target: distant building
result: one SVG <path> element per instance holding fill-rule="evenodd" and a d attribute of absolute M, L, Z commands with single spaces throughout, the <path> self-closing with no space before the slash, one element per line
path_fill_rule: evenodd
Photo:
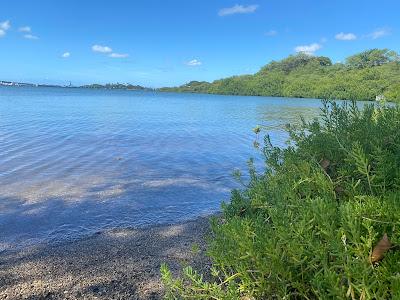
<path fill-rule="evenodd" d="M 0 86 L 37 86 L 39 85 L 28 83 L 14 82 L 8 81 L 0 81 Z"/>
<path fill-rule="evenodd" d="M 0 85 L 3 86 L 12 86 L 15 84 L 12 82 L 4 81 L 0 81 Z"/>

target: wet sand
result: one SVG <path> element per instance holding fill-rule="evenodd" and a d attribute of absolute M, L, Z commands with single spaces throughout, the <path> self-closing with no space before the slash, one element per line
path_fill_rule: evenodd
<path fill-rule="evenodd" d="M 42 245 L 19 251 L 8 251 L 0 254 L 0 299 L 141 299 L 162 299 L 163 287 L 160 278 L 160 265 L 164 262 L 170 266 L 173 273 L 177 274 L 183 266 L 190 265 L 206 273 L 209 267 L 209 262 L 205 255 L 205 238 L 209 232 L 209 218 L 199 218 L 199 219 L 175 225 L 170 225 L 139 229 L 119 229 L 103 232 L 81 240 L 57 245 Z M 200 251 L 192 251 L 198 247 Z"/>

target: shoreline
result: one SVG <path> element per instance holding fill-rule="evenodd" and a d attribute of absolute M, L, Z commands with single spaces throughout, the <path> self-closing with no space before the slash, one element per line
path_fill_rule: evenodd
<path fill-rule="evenodd" d="M 167 263 L 173 273 L 178 274 L 184 266 L 190 265 L 199 270 L 207 272 L 210 264 L 205 254 L 206 243 L 205 239 L 209 232 L 209 217 L 201 217 L 194 220 L 171 225 L 157 225 L 153 227 L 108 230 L 79 240 L 53 245 L 40 245 L 20 250 L 0 252 L 0 299 L 135 299 L 161 299 L 163 294 L 163 286 L 160 279 L 160 267 L 161 263 Z"/>
<path fill-rule="evenodd" d="M 324 98 L 302 97 L 277 96 L 242 94 L 235 94 L 213 93 L 202 92 L 186 91 L 175 91 L 159 90 L 162 88 L 158 88 L 138 89 L 130 89 L 108 88 L 91 88 L 79 86 L 74 87 L 62 86 L 12 86 L 0 85 L 0 87 L 13 88 L 22 88 L 26 87 L 39 88 L 49 88 L 72 89 L 94 90 L 97 91 L 118 91 L 141 92 L 157 93 L 166 94 L 182 94 L 201 95 L 214 96 L 237 97 L 251 97 L 285 99 L 309 100 L 320 100 L 318 101 L 327 100 Z M 376 100 L 371 100 L 359 99 L 353 101 L 360 102 L 376 103 Z M 334 101 L 343 101 L 350 102 L 353 100 L 345 99 L 328 99 Z M 386 100 L 387 103 L 391 103 L 395 104 L 399 102 L 392 100 Z"/>

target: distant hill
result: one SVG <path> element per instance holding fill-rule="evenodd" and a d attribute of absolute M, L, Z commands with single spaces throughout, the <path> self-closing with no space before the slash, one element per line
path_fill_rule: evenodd
<path fill-rule="evenodd" d="M 185 92 L 219 94 L 239 95 L 272 96 L 331 99 L 366 100 L 384 99 L 400 102 L 400 57 L 396 52 L 385 49 L 371 49 L 355 55 L 348 57 L 344 63 L 337 63 L 333 64 L 330 58 L 321 56 L 313 56 L 302 53 L 290 56 L 280 61 L 273 61 L 260 69 L 255 75 L 249 75 L 235 76 L 210 82 L 200 81 L 193 81 L 181 86 L 160 88 L 159 91 Z"/>

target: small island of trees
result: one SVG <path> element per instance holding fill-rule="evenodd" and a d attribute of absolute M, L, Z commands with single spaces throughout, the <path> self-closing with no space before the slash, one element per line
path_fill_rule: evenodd
<path fill-rule="evenodd" d="M 150 90 L 152 89 L 148 88 L 138 85 L 134 85 L 127 83 L 126 84 L 122 83 L 108 83 L 106 84 L 93 84 L 81 86 L 83 88 L 102 89 L 113 89 L 132 90 Z"/>

